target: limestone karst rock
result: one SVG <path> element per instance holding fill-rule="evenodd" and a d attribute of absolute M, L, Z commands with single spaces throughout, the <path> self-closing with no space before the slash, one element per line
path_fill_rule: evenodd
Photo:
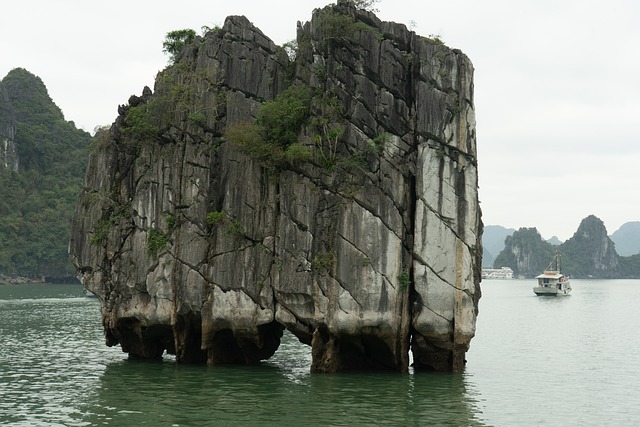
<path fill-rule="evenodd" d="M 610 278 L 614 279 L 623 278 L 625 273 L 621 267 L 621 260 L 615 249 L 615 245 L 609 237 L 603 221 L 594 215 L 590 215 L 583 219 L 574 235 L 560 246 L 564 259 L 564 265 L 573 277 L 588 278 Z"/>
<path fill-rule="evenodd" d="M 17 171 L 19 166 L 15 141 L 15 121 L 14 112 L 2 82 L 0 80 L 0 170 L 7 169 Z"/>
<path fill-rule="evenodd" d="M 411 350 L 416 368 L 460 371 L 474 332 L 480 294 L 481 228 L 478 194 L 472 63 L 463 53 L 407 30 L 404 25 L 380 21 L 375 15 L 338 0 L 338 4 L 315 10 L 311 21 L 299 26 L 295 62 L 244 17 L 227 17 L 223 28 L 195 38 L 156 79 L 154 88 L 130 99 L 109 131 L 98 134 L 74 220 L 70 252 L 85 286 L 100 298 L 107 345 L 119 344 L 132 356 L 154 359 L 166 350 L 182 362 L 253 363 L 270 357 L 277 350 L 284 328 L 312 347 L 312 370 L 328 372 L 359 369 L 407 370 Z M 307 105 L 296 136 L 297 158 L 291 154 L 290 144 L 246 147 L 256 132 L 262 103 L 288 92 L 290 105 Z M 244 144 L 233 143 L 230 128 Z M 285 112 L 296 116 L 298 109 L 290 108 Z"/>

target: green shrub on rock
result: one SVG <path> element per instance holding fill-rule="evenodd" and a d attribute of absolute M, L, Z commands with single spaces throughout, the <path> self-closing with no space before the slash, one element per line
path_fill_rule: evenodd
<path fill-rule="evenodd" d="M 237 122 L 230 125 L 225 132 L 225 137 L 237 146 L 246 154 L 269 168 L 281 168 L 299 161 L 309 160 L 312 152 L 298 141 L 298 136 L 303 127 L 309 120 L 311 97 L 309 88 L 293 86 L 284 91 L 273 100 L 266 102 L 259 108 L 257 122 Z"/>

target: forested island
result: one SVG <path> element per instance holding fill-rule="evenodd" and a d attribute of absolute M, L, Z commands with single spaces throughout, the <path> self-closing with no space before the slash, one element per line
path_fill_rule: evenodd
<path fill-rule="evenodd" d="M 91 138 L 90 134 L 77 128 L 73 122 L 66 121 L 62 112 L 51 99 L 42 80 L 25 69 L 17 68 L 8 73 L 0 82 L 0 219 L 0 280 L 6 282 L 45 281 L 63 281 L 76 280 L 74 268 L 69 261 L 68 246 L 70 235 L 70 224 L 76 201 L 81 189 Z"/>

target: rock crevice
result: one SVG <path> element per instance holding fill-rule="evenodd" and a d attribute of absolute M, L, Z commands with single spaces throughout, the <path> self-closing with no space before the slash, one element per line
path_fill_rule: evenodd
<path fill-rule="evenodd" d="M 0 171 L 7 169 L 18 173 L 19 164 L 15 139 L 15 128 L 16 130 L 15 114 L 7 93 L 1 81 L 0 82 Z"/>

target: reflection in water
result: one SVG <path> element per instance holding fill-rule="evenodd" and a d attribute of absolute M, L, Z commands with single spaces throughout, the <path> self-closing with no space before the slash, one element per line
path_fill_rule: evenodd
<path fill-rule="evenodd" d="M 98 300 L 83 298 L 81 286 L 50 286 L 0 287 L 0 425 L 80 426 L 85 425 L 334 425 L 638 425 L 640 406 L 634 392 L 640 377 L 640 355 L 635 346 L 640 337 L 636 311 L 640 303 L 640 281 L 574 281 L 571 296 L 546 300 L 532 294 L 530 281 L 484 281 L 476 336 L 467 355 L 468 362 L 464 374 L 419 373 L 309 374 L 310 350 L 287 333 L 279 350 L 269 361 L 257 366 L 206 366 L 178 365 L 170 358 L 154 363 L 130 360 L 118 349 L 104 346 Z M 549 407 L 549 396 L 561 404 L 561 410 L 540 410 Z"/>
<path fill-rule="evenodd" d="M 465 375 L 429 373 L 311 374 L 309 368 L 311 363 L 310 348 L 300 343 L 291 334 L 286 334 L 278 351 L 269 361 L 256 366 L 228 366 L 178 365 L 170 357 L 158 362 L 128 360 L 119 348 L 105 348 L 97 300 L 82 297 L 81 287 L 40 286 L 21 288 L 0 288 L 0 336 L 3 346 L 0 356 L 0 425 L 53 425 L 70 426 L 93 425 L 360 425 L 480 425 L 475 390 L 468 385 Z"/>
<path fill-rule="evenodd" d="M 224 424 L 248 424 L 255 423 L 299 425 L 312 425 L 321 423 L 327 425 L 359 425 L 370 423 L 390 425 L 424 423 L 446 425 L 466 425 L 481 424 L 474 417 L 474 402 L 466 395 L 463 376 L 440 374 L 413 375 L 381 374 L 312 375 L 292 381 L 288 370 L 269 366 L 241 367 L 211 367 L 178 365 L 168 362 L 153 363 L 132 361 L 124 361 L 109 364 L 101 378 L 96 398 L 82 411 L 91 414 L 87 421 L 112 423 L 129 422 L 139 424 L 147 422 L 179 425 L 203 423 L 214 420 Z"/>
<path fill-rule="evenodd" d="M 474 400 L 467 394 L 464 376 L 457 374 L 423 373 L 419 375 L 388 373 L 364 374 L 309 374 L 309 348 L 296 342 L 294 336 L 286 335 L 283 347 L 270 362 L 255 366 L 221 366 L 179 365 L 167 361 L 155 363 L 126 360 L 109 364 L 101 377 L 96 398 L 85 410 L 91 414 L 86 421 L 114 423 L 130 422 L 143 424 L 147 422 L 180 425 L 204 423 L 214 421 L 226 425 L 276 424 L 289 425 L 361 425 L 365 424 L 388 425 L 436 424 L 441 425 L 481 425 L 475 414 L 477 410 Z"/>

